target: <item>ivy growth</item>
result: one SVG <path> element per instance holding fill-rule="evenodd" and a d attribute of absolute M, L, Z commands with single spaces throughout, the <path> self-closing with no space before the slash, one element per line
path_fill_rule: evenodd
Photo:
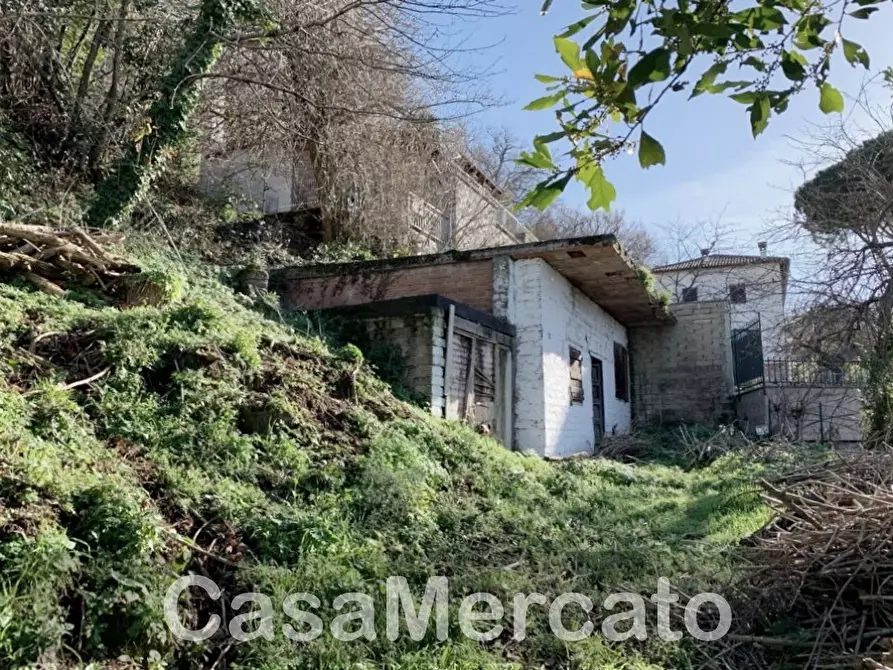
<path fill-rule="evenodd" d="M 554 110 L 558 130 L 535 138 L 533 151 L 522 154 L 518 162 L 550 173 L 519 204 L 544 209 L 563 191 L 572 178 L 582 182 L 590 194 L 589 207 L 608 209 L 617 194 L 603 172 L 603 161 L 623 151 L 636 152 L 642 168 L 665 164 L 667 158 L 662 144 L 645 130 L 646 122 L 659 103 L 673 94 L 686 94 L 689 99 L 705 94 L 726 94 L 735 102 L 746 105 L 754 138 L 765 130 L 772 115 L 784 113 L 792 97 L 813 87 L 820 108 L 825 114 L 843 111 L 843 97 L 828 80 L 833 55 L 840 53 L 851 66 L 870 67 L 869 55 L 863 47 L 841 35 L 846 21 L 868 19 L 885 0 L 845 0 L 828 4 L 806 0 L 756 0 L 732 11 L 728 3 L 711 0 L 586 0 L 583 4 L 585 16 L 554 38 L 555 47 L 566 69 L 563 73 L 536 75 L 546 87 L 546 94 L 527 105 L 526 110 Z M 568 162 L 554 159 L 548 145 L 559 141 L 569 143 Z M 542 7 L 545 14 L 552 2 L 547 0 Z"/>
<path fill-rule="evenodd" d="M 220 57 L 225 34 L 234 26 L 242 22 L 256 19 L 262 14 L 253 0 L 202 0 L 195 24 L 159 85 L 158 93 L 148 110 L 139 131 L 135 135 L 112 173 L 101 182 L 90 205 L 87 216 L 90 225 L 101 227 L 116 225 L 126 218 L 163 168 L 168 158 L 188 137 L 189 121 L 198 104 L 200 96 L 199 81 L 210 72 Z"/>

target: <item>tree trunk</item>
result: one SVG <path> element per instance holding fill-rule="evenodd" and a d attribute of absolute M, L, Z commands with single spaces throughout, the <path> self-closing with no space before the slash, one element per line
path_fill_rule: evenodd
<path fill-rule="evenodd" d="M 111 174 L 100 183 L 87 213 L 87 224 L 99 227 L 118 225 L 128 217 L 136 203 L 151 185 L 172 153 L 187 138 L 189 121 L 198 104 L 200 94 L 199 81 L 218 61 L 225 35 L 238 21 L 250 17 L 256 10 L 254 6 L 238 0 L 203 0 L 196 22 L 174 59 L 168 72 L 160 83 L 157 96 L 149 108 L 144 121 L 146 132 L 129 146 Z"/>
<path fill-rule="evenodd" d="M 106 146 L 111 124 L 120 98 L 120 87 L 121 63 L 123 55 L 123 42 L 126 31 L 127 17 L 131 0 L 121 0 L 114 39 L 114 51 L 111 81 L 106 97 L 104 110 L 100 127 L 91 147 L 88 162 L 88 169 L 94 174 L 97 170 Z"/>

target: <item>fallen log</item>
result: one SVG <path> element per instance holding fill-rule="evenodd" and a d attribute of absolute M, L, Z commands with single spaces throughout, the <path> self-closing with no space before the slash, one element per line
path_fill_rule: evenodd
<path fill-rule="evenodd" d="M 0 269 L 10 275 L 20 277 L 48 294 L 59 296 L 74 286 L 98 286 L 106 293 L 115 293 L 124 278 L 141 272 L 139 267 L 106 251 L 100 242 L 120 241 L 121 237 L 101 232 L 92 232 L 81 228 L 57 229 L 45 226 L 0 221 Z M 99 235 L 101 240 L 94 239 L 93 234 Z"/>

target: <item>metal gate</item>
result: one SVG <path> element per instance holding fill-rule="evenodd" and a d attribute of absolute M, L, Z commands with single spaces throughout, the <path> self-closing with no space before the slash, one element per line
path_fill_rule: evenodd
<path fill-rule="evenodd" d="M 744 389 L 755 387 L 763 383 L 764 379 L 764 368 L 761 329 L 761 324 L 759 316 L 755 321 L 745 327 L 732 330 L 732 345 L 735 383 L 739 392 Z"/>

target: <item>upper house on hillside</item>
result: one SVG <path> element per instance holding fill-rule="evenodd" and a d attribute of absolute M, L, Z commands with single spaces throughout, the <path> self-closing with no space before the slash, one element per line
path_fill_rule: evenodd
<path fill-rule="evenodd" d="M 766 242 L 759 242 L 759 255 L 715 254 L 704 248 L 701 257 L 653 268 L 652 272 L 661 288 L 670 294 L 672 303 L 690 303 L 708 301 L 729 301 L 732 332 L 756 329 L 760 334 L 763 355 L 770 358 L 780 355 L 782 348 L 782 331 L 791 260 L 787 257 L 769 256 Z"/>
<path fill-rule="evenodd" d="M 486 247 L 511 245 L 537 241 L 535 235 L 520 222 L 506 205 L 509 200 L 506 195 L 469 157 L 462 154 L 447 156 L 434 154 L 430 166 L 431 182 L 437 185 L 424 197 L 408 189 L 395 200 L 405 202 L 404 212 L 393 225 L 400 239 L 416 254 L 436 253 L 454 249 L 464 250 Z M 225 190 L 240 196 L 246 206 L 269 215 L 299 213 L 321 222 L 320 194 L 309 152 L 257 157 L 248 151 L 229 150 L 220 142 L 220 148 L 203 156 L 199 186 L 206 192 Z"/>
<path fill-rule="evenodd" d="M 700 257 L 654 268 L 653 273 L 660 286 L 671 295 L 673 313 L 678 317 L 688 313 L 698 325 L 681 347 L 686 350 L 691 378 L 707 374 L 708 365 L 701 352 L 706 344 L 728 336 L 717 333 L 728 331 L 731 359 L 727 378 L 731 385 L 731 397 L 737 419 L 746 426 L 772 433 L 783 433 L 798 440 L 834 440 L 852 442 L 860 440 L 860 402 L 855 371 L 811 357 L 792 357 L 784 335 L 786 301 L 791 262 L 787 257 L 769 256 L 766 242 L 759 242 L 759 255 L 715 254 L 705 249 Z M 643 393 L 658 410 L 669 388 L 664 385 L 664 395 Z M 679 377 L 680 387 L 692 382 Z M 729 325 L 720 329 L 720 319 Z M 712 321 L 706 317 L 708 311 L 713 313 Z"/>

